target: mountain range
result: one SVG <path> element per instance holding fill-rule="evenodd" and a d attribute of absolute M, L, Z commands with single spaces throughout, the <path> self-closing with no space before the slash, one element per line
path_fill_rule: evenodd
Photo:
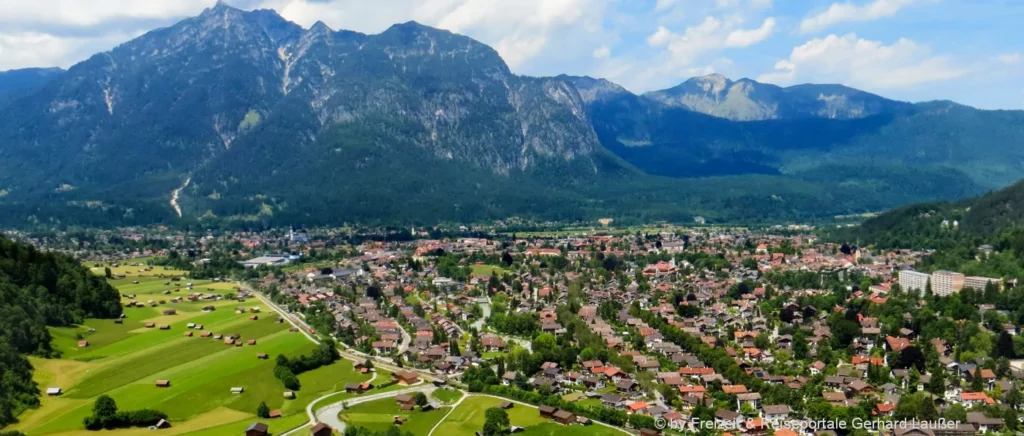
<path fill-rule="evenodd" d="M 220 3 L 197 16 L 146 34 L 64 70 L 14 71 L 0 76 L 0 224 L 16 226 L 42 222 L 81 225 L 214 223 L 253 224 L 425 223 L 492 220 L 514 216 L 553 220 L 578 220 L 609 216 L 624 220 L 688 220 L 700 214 L 712 222 L 775 222 L 877 210 L 917 201 L 956 199 L 1006 185 L 1024 176 L 1024 111 L 982 111 L 950 102 L 905 103 L 838 85 L 803 85 L 785 88 L 744 79 L 734 82 L 717 75 L 691 79 L 672 89 L 637 95 L 607 80 L 576 76 L 532 77 L 513 74 L 495 50 L 470 38 L 411 22 L 398 24 L 375 36 L 330 28 L 321 22 L 305 29 L 268 10 L 242 11 Z"/>

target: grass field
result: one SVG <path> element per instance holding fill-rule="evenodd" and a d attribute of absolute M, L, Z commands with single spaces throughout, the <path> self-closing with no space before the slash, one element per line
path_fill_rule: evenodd
<path fill-rule="evenodd" d="M 554 436 L 585 436 L 589 435 L 606 436 L 621 436 L 627 433 L 622 431 L 594 424 L 589 426 L 576 425 L 564 426 L 539 416 L 539 412 L 536 408 L 516 403 L 513 408 L 507 410 L 511 425 L 524 428 L 523 435 Z M 470 436 L 483 428 L 485 412 L 488 408 L 496 407 L 505 400 L 484 396 L 470 396 L 454 409 L 450 415 L 442 421 L 433 434 L 443 436 Z"/>
<path fill-rule="evenodd" d="M 401 417 L 405 422 L 399 427 L 403 433 L 408 432 L 415 436 L 426 436 L 430 431 L 448 412 L 449 408 L 444 407 L 425 412 L 419 411 L 401 411 L 393 397 L 356 405 L 343 411 L 338 415 L 341 420 L 350 425 L 367 428 L 376 431 L 384 431 L 394 426 L 394 417 Z"/>
<path fill-rule="evenodd" d="M 434 399 L 442 403 L 447 404 L 452 404 L 458 401 L 463 395 L 462 391 L 455 390 L 439 389 L 434 391 L 432 395 Z"/>
<path fill-rule="evenodd" d="M 314 399 L 343 389 L 344 383 L 367 380 L 372 375 L 355 373 L 350 361 L 345 360 L 298 375 L 302 387 L 291 401 L 284 398 L 285 387 L 273 375 L 274 357 L 281 354 L 293 357 L 311 352 L 315 345 L 301 334 L 288 332 L 289 324 L 277 322 L 277 314 L 267 311 L 260 313 L 257 320 L 251 320 L 249 309 L 262 305 L 255 300 L 242 303 L 235 300 L 224 299 L 126 308 L 123 323 L 91 319 L 76 327 L 51 329 L 54 347 L 63 353 L 61 359 L 33 359 L 34 377 L 42 390 L 59 386 L 66 392 L 61 397 L 43 397 L 41 407 L 24 412 L 12 429 L 31 435 L 96 435 L 82 429 L 82 420 L 89 415 L 96 397 L 109 394 L 124 410 L 151 408 L 167 413 L 173 428 L 159 431 L 163 435 L 207 435 L 240 434 L 252 422 L 263 421 L 277 434 L 307 424 L 305 409 Z M 183 272 L 154 268 L 123 265 L 112 269 L 114 274 L 129 274 L 127 278 L 110 281 L 122 294 L 137 294 L 137 301 L 157 300 L 190 293 L 221 294 L 234 292 L 234 286 L 228 283 L 192 281 L 193 289 L 187 291 L 188 278 L 170 282 L 170 277 Z M 281 410 L 282 418 L 260 421 L 254 414 L 260 402 L 265 402 L 273 410 Z M 204 333 L 241 336 L 242 347 L 226 345 L 223 340 L 200 337 Z M 103 432 L 115 435 L 152 434 L 147 428 Z M 154 380 L 170 380 L 171 387 L 157 388 Z M 146 323 L 167 324 L 170 329 L 146 328 Z M 202 324 L 203 330 L 186 328 L 188 323 Z M 230 393 L 233 387 L 245 388 L 242 394 Z M 105 274 L 102 265 L 92 270 L 99 275 Z M 174 315 L 164 315 L 163 311 L 170 308 L 177 310 Z M 88 346 L 78 347 L 79 340 L 88 340 Z M 268 354 L 268 360 L 257 359 L 259 353 Z M 215 311 L 202 311 L 204 306 L 215 306 Z M 235 313 L 236 308 L 246 309 L 244 314 Z M 169 289 L 172 295 L 162 295 Z"/>
<path fill-rule="evenodd" d="M 493 265 L 472 265 L 472 274 L 477 275 L 485 275 L 489 276 L 493 273 L 495 273 L 499 276 L 505 275 L 509 272 L 503 268 L 499 266 Z"/>

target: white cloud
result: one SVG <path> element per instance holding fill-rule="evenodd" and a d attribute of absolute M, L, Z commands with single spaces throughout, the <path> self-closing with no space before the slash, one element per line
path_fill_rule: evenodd
<path fill-rule="evenodd" d="M 859 38 L 854 34 L 839 36 L 833 34 L 823 38 L 813 39 L 793 49 L 788 59 L 777 62 L 773 71 L 761 75 L 757 80 L 784 85 L 805 82 L 828 83 L 839 83 L 854 87 L 872 90 L 878 90 L 908 87 L 924 83 L 944 81 L 961 77 L 971 73 L 972 69 L 955 63 L 947 56 L 932 55 L 928 47 L 920 45 L 911 40 L 903 38 L 889 45 L 880 42 Z"/>
<path fill-rule="evenodd" d="M 41 23 L 51 25 L 78 26 L 94 26 L 110 20 L 129 19 L 159 19 L 189 16 L 215 4 L 210 0 L 147 0 L 143 1 L 119 0 L 35 0 L 31 1 L 17 0 L 0 0 L 0 8 L 3 12 L 0 22 L 7 24 L 12 23 L 20 25 L 31 23 Z"/>
<path fill-rule="evenodd" d="M 61 37 L 39 32 L 15 32 L 13 33 L 0 33 L 0 71 L 11 69 L 30 67 L 50 67 L 57 66 L 66 68 L 77 62 L 86 58 L 99 51 L 107 49 L 136 35 L 117 33 L 95 37 Z"/>
<path fill-rule="evenodd" d="M 599 59 L 605 59 L 610 57 L 611 53 L 611 49 L 607 46 L 602 46 L 598 48 L 593 52 L 593 57 Z"/>
<path fill-rule="evenodd" d="M 742 23 L 742 19 L 734 17 L 724 21 L 708 15 L 700 24 L 689 27 L 681 34 L 675 33 L 664 27 L 660 27 L 647 38 L 647 43 L 654 47 L 665 47 L 670 55 L 672 64 L 680 66 L 689 64 L 702 55 L 726 48 L 735 48 L 748 47 L 767 39 L 771 34 L 775 25 L 775 18 L 768 17 L 759 28 L 745 29 L 739 27 Z"/>
<path fill-rule="evenodd" d="M 656 0 L 655 11 L 658 12 L 665 11 L 674 7 L 678 2 L 678 0 Z"/>
<path fill-rule="evenodd" d="M 747 30 L 735 30 L 728 35 L 725 42 L 725 46 L 730 48 L 741 47 L 747 47 L 758 43 L 766 39 L 771 35 L 776 23 L 774 18 L 769 17 L 765 20 L 760 28 Z"/>
<path fill-rule="evenodd" d="M 659 26 L 655 33 L 651 34 L 646 40 L 648 44 L 654 47 L 658 47 L 663 46 L 668 43 L 668 42 L 673 35 L 672 32 L 665 27 Z"/>
<path fill-rule="evenodd" d="M 512 68 L 519 67 L 551 48 L 549 42 L 557 40 L 561 43 L 568 38 L 577 38 L 600 33 L 606 5 L 610 0 L 394 0 L 383 2 L 360 0 L 263 0 L 263 6 L 278 10 L 283 17 L 308 27 L 319 19 L 335 29 L 347 29 L 368 33 L 378 33 L 395 23 L 411 20 L 470 36 L 494 47 Z"/>
<path fill-rule="evenodd" d="M 320 20 L 335 29 L 347 29 L 367 33 L 378 33 L 396 23 L 412 20 L 467 35 L 495 47 L 512 68 L 521 68 L 535 59 L 565 56 L 566 45 L 575 48 L 591 47 L 607 35 L 603 27 L 606 7 L 612 0 L 390 0 L 380 1 L 358 0 L 228 0 L 229 4 L 246 9 L 261 8 L 274 9 L 285 18 L 307 27 Z M 66 65 L 83 59 L 91 53 L 82 54 L 74 47 L 89 46 L 98 51 L 106 50 L 127 39 L 111 40 L 119 34 L 146 30 L 170 24 L 214 6 L 215 0 L 41 0 L 27 2 L 22 0 L 0 0 L 0 32 L 10 41 L 31 34 L 33 43 L 7 43 L 1 63 L 9 67 L 33 66 L 39 63 Z M 587 59 L 589 50 L 576 50 L 574 55 Z M 527 69 L 531 73 L 546 72 Z"/>
<path fill-rule="evenodd" d="M 867 4 L 857 5 L 849 2 L 843 3 L 834 3 L 826 10 L 802 20 L 800 27 L 802 33 L 811 33 L 824 30 L 834 25 L 845 22 L 871 21 L 895 15 L 901 9 L 911 4 L 916 0 L 873 0 Z"/>
<path fill-rule="evenodd" d="M 1024 56 L 1019 52 L 1015 53 L 1009 53 L 1003 54 L 996 56 L 996 60 L 1004 64 L 1009 65 L 1015 65 L 1019 63 L 1024 60 Z"/>
<path fill-rule="evenodd" d="M 621 57 L 607 59 L 600 63 L 592 74 L 605 77 L 637 92 L 641 92 L 673 86 L 682 79 L 714 72 L 735 76 L 740 73 L 733 61 L 723 56 L 725 51 L 750 47 L 763 41 L 771 36 L 776 26 L 776 20 L 772 17 L 767 18 L 758 26 L 750 28 L 744 27 L 744 18 L 736 13 L 722 17 L 709 16 L 677 33 L 664 26 L 660 26 L 646 37 L 646 50 L 626 50 Z"/>

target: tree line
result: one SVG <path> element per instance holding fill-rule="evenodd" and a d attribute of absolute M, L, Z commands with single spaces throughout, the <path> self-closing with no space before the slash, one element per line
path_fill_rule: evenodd
<path fill-rule="evenodd" d="M 122 314 L 119 293 L 101 277 L 93 274 L 70 256 L 40 251 L 32 247 L 0 237 L 0 427 L 14 423 L 19 412 L 39 405 L 39 388 L 32 379 L 32 367 L 24 355 L 29 354 L 45 357 L 55 357 L 60 354 L 52 348 L 48 326 L 57 327 L 69 326 L 81 323 L 87 318 L 114 318 Z"/>

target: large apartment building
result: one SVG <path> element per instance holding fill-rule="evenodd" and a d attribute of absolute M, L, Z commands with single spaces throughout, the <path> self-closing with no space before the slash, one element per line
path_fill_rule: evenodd
<path fill-rule="evenodd" d="M 974 276 L 968 276 L 964 278 L 964 288 L 970 288 L 981 291 L 985 289 L 988 283 L 992 283 L 996 286 L 1000 288 L 1002 287 L 1002 280 L 998 278 L 993 278 Z"/>
<path fill-rule="evenodd" d="M 910 270 L 901 270 L 899 273 L 899 284 L 902 289 L 907 292 L 916 291 L 923 294 L 930 279 L 930 274 Z"/>
<path fill-rule="evenodd" d="M 933 293 L 938 296 L 947 296 L 959 291 L 965 287 L 965 278 L 964 274 L 950 271 L 935 271 L 931 276 L 931 283 Z"/>

